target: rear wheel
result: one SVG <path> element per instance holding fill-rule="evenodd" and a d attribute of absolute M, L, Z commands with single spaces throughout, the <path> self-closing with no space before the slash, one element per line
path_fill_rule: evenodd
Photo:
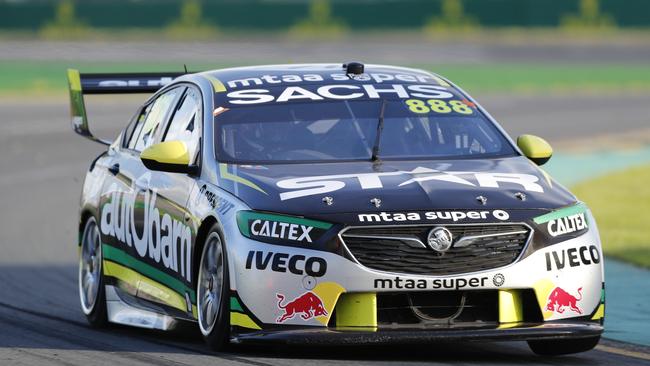
<path fill-rule="evenodd" d="M 600 335 L 595 337 L 575 339 L 538 340 L 534 340 L 528 341 L 529 346 L 533 352 L 539 355 L 549 355 L 549 356 L 570 354 L 575 353 L 584 352 L 593 349 L 598 343 L 600 339 Z"/>
<path fill-rule="evenodd" d="M 82 310 L 91 326 L 96 327 L 104 327 L 107 323 L 107 316 L 105 294 L 102 265 L 102 251 L 99 230 L 94 217 L 90 217 L 86 222 L 82 236 L 80 256 L 78 284 L 80 301 Z"/>
<path fill-rule="evenodd" d="M 229 283 L 227 255 L 225 247 L 219 227 L 216 223 L 210 230 L 207 236 L 203 247 L 199 269 L 197 285 L 197 299 L 198 321 L 201 332 L 208 346 L 214 350 L 223 350 L 229 342 L 229 312 L 228 299 Z"/>

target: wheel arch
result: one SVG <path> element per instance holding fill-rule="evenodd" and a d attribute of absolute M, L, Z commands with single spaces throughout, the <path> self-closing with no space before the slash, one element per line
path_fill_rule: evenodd
<path fill-rule="evenodd" d="M 201 222 L 198 228 L 194 247 L 192 253 L 193 258 L 192 265 L 192 284 L 195 288 L 198 280 L 198 275 L 202 251 L 205 243 L 205 240 L 210 229 L 213 225 L 218 224 L 221 226 L 219 221 L 216 217 L 212 215 L 207 215 Z M 223 228 L 222 230 L 222 237 L 223 235 Z"/>
<path fill-rule="evenodd" d="M 97 213 L 95 209 L 91 207 L 84 207 L 80 212 L 79 220 L 78 233 L 77 245 L 80 247 L 82 243 L 82 238 L 86 223 L 89 218 L 93 216 L 96 220 L 98 219 L 96 213 Z M 99 220 L 97 223 L 99 224 Z"/>

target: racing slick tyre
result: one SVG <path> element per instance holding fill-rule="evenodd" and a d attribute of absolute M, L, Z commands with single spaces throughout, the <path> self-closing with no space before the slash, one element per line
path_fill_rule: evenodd
<path fill-rule="evenodd" d="M 600 339 L 600 336 L 576 339 L 541 340 L 534 340 L 528 341 L 529 346 L 533 352 L 539 355 L 549 355 L 547 356 L 562 355 L 583 352 L 593 349 L 598 343 Z"/>
<path fill-rule="evenodd" d="M 103 327 L 107 325 L 107 314 L 102 262 L 102 250 L 99 230 L 96 221 L 94 217 L 90 217 L 86 222 L 82 236 L 81 244 L 78 281 L 80 302 L 83 311 L 89 323 L 93 327 Z"/>
<path fill-rule="evenodd" d="M 229 307 L 228 303 L 230 284 L 229 286 L 228 262 L 222 233 L 218 225 L 214 224 L 208 233 L 204 243 L 199 266 L 196 294 L 197 298 L 198 321 L 200 330 L 206 343 L 211 349 L 216 351 L 225 349 L 229 342 Z"/>

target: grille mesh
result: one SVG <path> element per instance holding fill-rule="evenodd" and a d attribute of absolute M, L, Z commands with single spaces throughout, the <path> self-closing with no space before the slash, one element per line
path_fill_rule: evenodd
<path fill-rule="evenodd" d="M 365 238 L 356 236 L 372 236 L 418 238 L 422 243 L 427 243 L 427 235 L 433 226 L 406 226 L 350 228 L 341 235 L 345 244 L 356 259 L 363 265 L 371 269 L 404 274 L 435 275 L 449 275 L 487 270 L 502 267 L 515 261 L 524 248 L 531 230 L 525 225 L 492 225 L 464 225 L 444 226 L 452 233 L 454 240 L 452 248 L 442 254 L 427 247 L 417 247 L 410 242 L 396 238 Z M 471 244 L 463 247 L 454 247 L 462 237 L 497 233 L 497 235 L 474 240 Z M 517 234 L 507 234 L 516 231 L 524 231 Z"/>

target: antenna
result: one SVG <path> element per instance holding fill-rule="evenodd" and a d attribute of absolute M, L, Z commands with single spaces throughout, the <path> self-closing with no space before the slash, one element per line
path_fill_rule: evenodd
<path fill-rule="evenodd" d="M 184 64 L 184 69 L 186 75 L 188 72 L 186 64 Z"/>
<path fill-rule="evenodd" d="M 359 75 L 364 73 L 364 64 L 359 62 L 348 62 L 350 63 L 343 64 L 342 67 L 346 70 L 346 74 L 351 75 L 349 74 L 355 75 Z"/>

